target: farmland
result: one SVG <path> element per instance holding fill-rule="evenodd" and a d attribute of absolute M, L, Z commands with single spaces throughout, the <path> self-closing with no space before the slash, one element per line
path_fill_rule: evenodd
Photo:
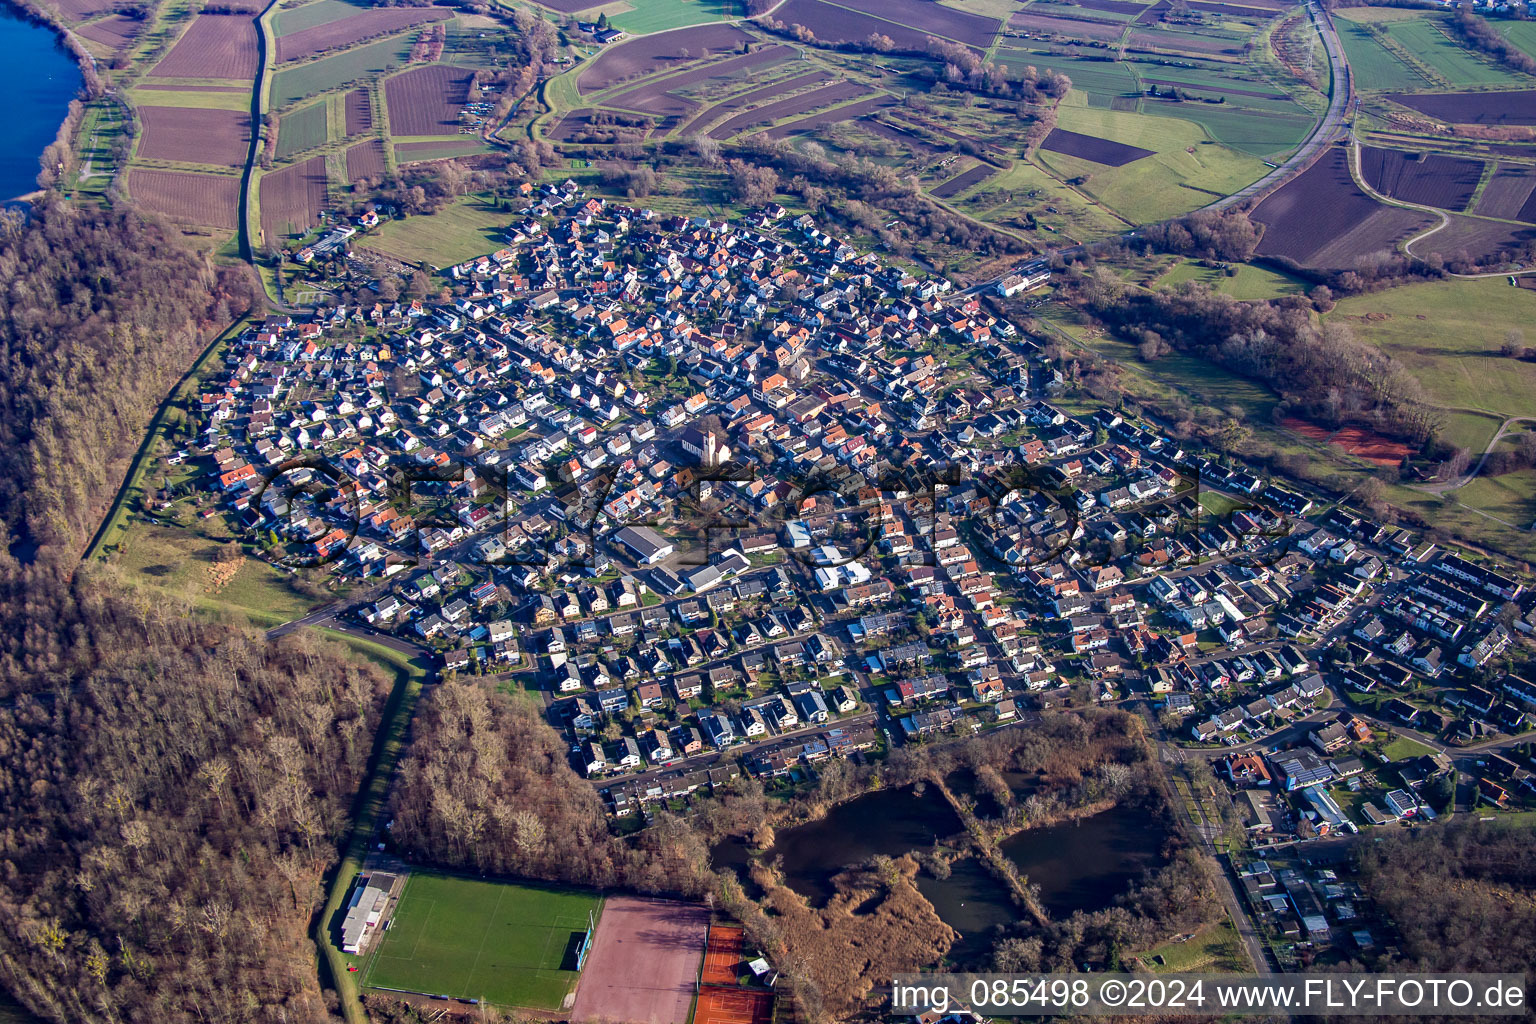
<path fill-rule="evenodd" d="M 227 166 L 243 166 L 247 153 L 249 134 L 249 116 L 242 111 L 208 108 L 144 106 L 139 108 L 142 130 L 136 154 L 139 158 Z"/>
<path fill-rule="evenodd" d="M 465 137 L 461 139 L 448 139 L 398 143 L 394 146 L 397 162 L 428 161 L 468 155 L 487 151 L 488 147 L 478 138 Z"/>
<path fill-rule="evenodd" d="M 813 71 L 746 91 L 724 100 L 704 110 L 680 130 L 679 134 L 686 137 L 699 128 L 728 115 L 789 92 L 821 85 L 827 82 L 832 76 L 828 71 Z"/>
<path fill-rule="evenodd" d="M 324 156 L 316 156 L 306 161 L 264 174 L 260 180 L 259 195 L 262 231 L 269 241 L 274 241 L 281 235 L 302 232 L 317 223 L 325 202 L 327 181 Z"/>
<path fill-rule="evenodd" d="M 860 118 L 882 108 L 895 105 L 896 98 L 885 95 L 879 95 L 867 99 L 837 107 L 777 126 L 762 133 L 765 138 L 782 139 L 798 134 L 811 132 L 819 128 Z"/>
<path fill-rule="evenodd" d="M 258 68 L 257 32 L 253 20 L 246 16 L 199 14 L 168 53 L 152 70 L 153 75 L 165 78 L 227 79 L 249 80 L 253 78 Z"/>
<path fill-rule="evenodd" d="M 398 7 L 371 10 L 281 36 L 277 39 L 277 60 L 283 62 L 302 58 L 330 50 L 347 47 L 370 37 L 402 30 L 423 23 L 448 18 L 452 12 L 446 9 Z"/>
<path fill-rule="evenodd" d="M 232 230 L 236 227 L 240 180 L 236 176 L 171 171 L 134 167 L 128 173 L 127 184 L 134 201 L 142 207 L 182 223 Z"/>
<path fill-rule="evenodd" d="M 1392 249 L 1397 242 L 1430 222 L 1427 214 L 1381 205 L 1359 190 L 1350 176 L 1346 151 L 1334 147 L 1308 170 L 1269 196 L 1252 212 L 1252 218 L 1266 226 L 1258 251 L 1262 254 L 1287 258 L 1302 266 L 1331 267 L 1350 266 L 1358 256 Z"/>
<path fill-rule="evenodd" d="M 1416 204 L 1434 206 L 1450 210 L 1461 210 L 1468 204 L 1482 176 L 1483 164 L 1479 161 L 1449 157 L 1430 153 L 1408 153 L 1365 146 L 1362 151 L 1361 171 L 1366 183 L 1381 194 Z"/>
<path fill-rule="evenodd" d="M 997 169 L 985 164 L 978 165 L 949 179 L 932 189 L 932 195 L 942 199 L 949 199 L 959 195 L 997 173 Z"/>
<path fill-rule="evenodd" d="M 919 50 L 926 46 L 928 33 L 909 28 L 868 14 L 816 0 L 788 0 L 776 9 L 774 18 L 792 28 L 798 24 L 813 32 L 816 39 L 834 43 L 862 42 L 875 34 L 883 35 L 891 39 L 897 48 Z"/>
<path fill-rule="evenodd" d="M 1484 188 L 1475 212 L 1479 215 L 1507 219 L 1530 220 L 1536 211 L 1528 210 L 1533 192 L 1536 187 L 1536 170 L 1528 166 L 1501 162 Z"/>
<path fill-rule="evenodd" d="M 1153 153 L 1115 168 L 1041 148 L 1039 161 L 1065 179 L 1082 179 L 1079 187 L 1133 222 L 1157 220 L 1192 210 L 1259 177 L 1264 169 L 1258 160 L 1209 141 L 1195 123 L 1173 118 L 1154 118 L 1134 113 L 1064 105 L 1058 120 L 1063 129 Z"/>
<path fill-rule="evenodd" d="M 371 139 L 354 145 L 347 149 L 345 156 L 348 182 L 354 184 L 364 178 L 381 179 L 386 172 L 386 159 L 382 142 L 377 139 Z"/>
<path fill-rule="evenodd" d="M 780 119 L 835 105 L 868 94 L 868 88 L 854 82 L 839 82 L 748 110 L 730 118 L 709 132 L 710 138 L 723 139 L 756 125 L 775 122 Z"/>
<path fill-rule="evenodd" d="M 365 985 L 490 1001 L 494 1004 L 559 1011 L 578 976 L 568 958 L 573 933 L 587 932 L 590 918 L 602 905 L 598 896 L 584 892 L 539 888 L 415 872 L 409 876 L 390 926 L 367 967 Z"/>
<path fill-rule="evenodd" d="M 1109 166 L 1116 167 L 1153 155 L 1153 151 L 1062 129 L 1056 127 L 1041 144 L 1043 149 Z"/>
<path fill-rule="evenodd" d="M 369 90 L 362 88 L 349 91 L 344 98 L 345 133 L 349 136 L 358 135 L 373 129 L 373 117 Z"/>
<path fill-rule="evenodd" d="M 431 65 L 404 72 L 387 80 L 385 84 L 385 94 L 391 134 L 402 136 L 458 135 L 460 126 L 460 113 L 465 103 L 473 75 L 471 70 L 441 65 Z"/>
<path fill-rule="evenodd" d="M 637 35 L 653 33 L 726 18 L 735 15 L 737 11 L 734 0 L 648 0 L 644 3 L 633 5 L 633 9 L 610 16 L 610 24 L 626 32 Z"/>
<path fill-rule="evenodd" d="M 695 110 L 698 104 L 681 91 L 687 88 L 751 80 L 750 75 L 795 56 L 793 49 L 787 46 L 768 46 L 749 53 L 706 64 L 681 73 L 623 90 L 607 100 L 607 105 L 643 113 L 666 116 L 680 116 Z"/>
<path fill-rule="evenodd" d="M 1386 31 L 1390 39 L 1441 82 L 1451 86 L 1506 85 L 1529 80 L 1468 51 L 1448 37 L 1442 27 L 1443 21 L 1439 18 L 1420 17 L 1394 20 L 1386 23 Z"/>
<path fill-rule="evenodd" d="M 304 98 L 317 95 L 389 69 L 404 66 L 410 54 L 412 40 L 403 36 L 388 38 L 349 50 L 341 54 L 280 69 L 275 76 L 272 87 L 272 107 L 281 108 Z"/>
<path fill-rule="evenodd" d="M 298 153 L 323 145 L 327 137 L 327 115 L 325 102 L 319 102 L 299 109 L 283 117 L 280 124 L 276 154 L 277 159 L 284 160 Z"/>
<path fill-rule="evenodd" d="M 991 47 L 1000 26 L 998 19 L 951 8 L 944 8 L 924 0 L 838 0 L 838 6 L 859 11 L 912 29 L 920 33 L 950 39 L 980 49 Z M 1124 3 L 1119 6 L 1141 10 L 1141 4 Z M 1105 0 L 1085 0 L 1084 6 L 1092 6 Z"/>
<path fill-rule="evenodd" d="M 1424 88 L 1431 82 L 1371 36 L 1364 26 L 1341 17 L 1336 23 L 1346 56 L 1357 82 L 1368 83 L 1370 88 L 1387 90 Z"/>
<path fill-rule="evenodd" d="M 81 27 L 77 31 L 80 36 L 102 44 L 113 50 L 119 49 L 135 38 L 142 27 L 142 22 L 129 17 L 118 15 L 96 21 Z"/>
<path fill-rule="evenodd" d="M 693 57 L 732 51 L 751 41 L 751 37 L 735 26 L 724 24 L 714 24 L 632 39 L 615 45 L 607 49 L 579 73 L 576 84 L 583 94 L 597 93 L 626 81 L 663 70 L 670 62 L 681 61 L 684 54 Z"/>
<path fill-rule="evenodd" d="M 347 0 L 315 0 L 311 2 L 282 7 L 274 13 L 272 21 L 274 30 L 278 36 L 289 35 L 352 17 L 371 8 L 361 3 L 354 3 Z"/>
<path fill-rule="evenodd" d="M 1390 94 L 1386 98 L 1444 122 L 1454 124 L 1505 125 L 1536 125 L 1536 90 L 1474 93 L 1440 93 L 1413 95 Z"/>

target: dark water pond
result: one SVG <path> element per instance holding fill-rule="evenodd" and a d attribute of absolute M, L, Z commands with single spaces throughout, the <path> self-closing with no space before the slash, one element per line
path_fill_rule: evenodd
<path fill-rule="evenodd" d="M 1021 832 L 999 847 L 1041 891 L 1041 900 L 1054 917 L 1065 917 L 1078 910 L 1090 911 L 1108 906 L 1147 870 L 1160 866 L 1165 835 L 1161 824 L 1145 809 L 1122 805 L 1074 823 Z M 842 869 L 879 853 L 893 857 L 927 848 L 962 831 L 963 824 L 936 789 L 929 788 L 919 795 L 911 788 L 872 792 L 836 807 L 820 820 L 780 831 L 765 859 L 779 858 L 787 885 L 819 905 L 833 894 L 832 878 Z M 1006 887 L 977 858 L 967 858 L 952 864 L 950 877 L 940 880 L 920 872 L 916 884 L 944 921 L 962 935 L 948 957 L 958 967 L 985 967 L 998 927 L 1010 925 L 1019 915 Z M 744 839 L 732 838 L 714 846 L 711 859 L 716 867 L 736 869 L 752 897 L 756 895 L 746 873 L 752 855 Z"/>
<path fill-rule="evenodd" d="M 988 963 L 998 927 L 1010 925 L 1018 915 L 1006 885 L 997 878 L 976 858 L 970 856 L 951 865 L 950 875 L 944 879 L 936 879 L 924 873 L 919 875 L 917 882 L 919 890 L 934 906 L 941 920 L 961 934 L 947 956 L 954 965 L 964 967 L 979 967 Z"/>
<path fill-rule="evenodd" d="M 1000 844 L 1001 851 L 1014 862 L 1031 883 L 1040 886 L 1042 902 L 1055 917 L 1065 917 L 1078 910 L 1091 911 L 1107 906 L 1146 870 L 1160 866 L 1165 835 L 1161 824 L 1145 809 L 1121 805 L 1079 821 L 1041 829 L 1029 829 Z"/>
<path fill-rule="evenodd" d="M 786 884 L 818 905 L 833 894 L 831 880 L 841 869 L 880 854 L 896 858 L 911 851 L 930 848 L 937 841 L 960 832 L 963 824 L 939 792 L 928 786 L 920 795 L 911 787 L 871 792 L 832 808 L 822 819 L 779 831 L 773 846 L 765 855 L 767 859 L 780 859 Z M 732 838 L 713 847 L 712 860 L 717 867 L 735 867 L 744 878 L 749 855 L 745 842 Z"/>

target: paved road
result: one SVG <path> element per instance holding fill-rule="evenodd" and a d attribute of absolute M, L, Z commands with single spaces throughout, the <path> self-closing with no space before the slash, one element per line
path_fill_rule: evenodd
<path fill-rule="evenodd" d="M 1207 206 L 1207 210 L 1223 210 L 1261 194 L 1276 186 L 1307 165 L 1327 146 L 1348 135 L 1347 116 L 1353 94 L 1351 71 L 1330 14 L 1314 0 L 1308 4 L 1308 14 L 1318 29 L 1329 60 L 1331 72 L 1330 101 L 1327 111 L 1312 133 L 1294 154 L 1261 179 Z"/>
<path fill-rule="evenodd" d="M 1241 940 L 1256 973 L 1265 975 L 1275 973 L 1276 965 L 1258 932 L 1244 902 L 1239 896 L 1230 860 L 1216 851 L 1215 842 L 1219 828 L 1205 819 L 1203 802 L 1196 800 L 1202 820 L 1196 820 L 1187 803 L 1175 795 L 1171 802 L 1183 811 L 1193 834 L 1199 837 L 1214 862 L 1212 874 L 1220 899 Z M 1183 763 L 1188 752 L 1170 742 L 1166 731 L 1157 720 L 1149 703 L 1143 701 L 1136 706 L 1146 721 L 1158 751 L 1158 763 L 1164 767 Z"/>

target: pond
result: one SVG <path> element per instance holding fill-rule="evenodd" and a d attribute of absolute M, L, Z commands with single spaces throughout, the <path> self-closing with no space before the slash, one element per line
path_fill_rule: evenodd
<path fill-rule="evenodd" d="M 1054 917 L 1067 917 L 1077 910 L 1092 911 L 1108 906 L 1145 871 L 1161 866 L 1165 833 L 1154 812 L 1132 806 L 1122 805 L 1075 822 L 1020 832 L 1000 845 L 1001 852 L 1013 861 L 1030 882 L 1040 887 L 1041 901 Z"/>
<path fill-rule="evenodd" d="M 1020 915 L 1011 899 L 1007 885 L 1000 880 L 976 857 L 968 857 L 952 864 L 949 877 L 938 880 L 925 873 L 918 874 L 917 887 L 934 907 L 941 919 L 961 935 L 947 956 L 956 967 L 978 968 L 988 966 L 997 927 L 1010 925 Z"/>
<path fill-rule="evenodd" d="M 823 904 L 833 893 L 832 878 L 842 869 L 878 854 L 894 857 L 932 847 L 936 841 L 953 835 L 962 830 L 962 823 L 940 793 L 930 786 L 919 795 L 912 787 L 875 791 L 834 807 L 821 819 L 780 831 L 772 848 L 766 854 L 767 859 L 780 858 L 785 883 L 815 904 Z M 735 867 L 745 878 L 746 846 L 737 840 L 716 845 L 711 857 L 718 867 Z"/>

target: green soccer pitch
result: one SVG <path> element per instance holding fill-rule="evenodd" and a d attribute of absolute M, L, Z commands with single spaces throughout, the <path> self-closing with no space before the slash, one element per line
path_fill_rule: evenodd
<path fill-rule="evenodd" d="M 574 935 L 588 930 L 589 913 L 598 910 L 601 900 L 595 894 L 501 883 L 414 871 L 409 877 L 391 922 L 368 966 L 364 981 L 365 986 L 483 1001 L 499 1005 L 559 1011 L 578 976 L 573 967 Z"/>

